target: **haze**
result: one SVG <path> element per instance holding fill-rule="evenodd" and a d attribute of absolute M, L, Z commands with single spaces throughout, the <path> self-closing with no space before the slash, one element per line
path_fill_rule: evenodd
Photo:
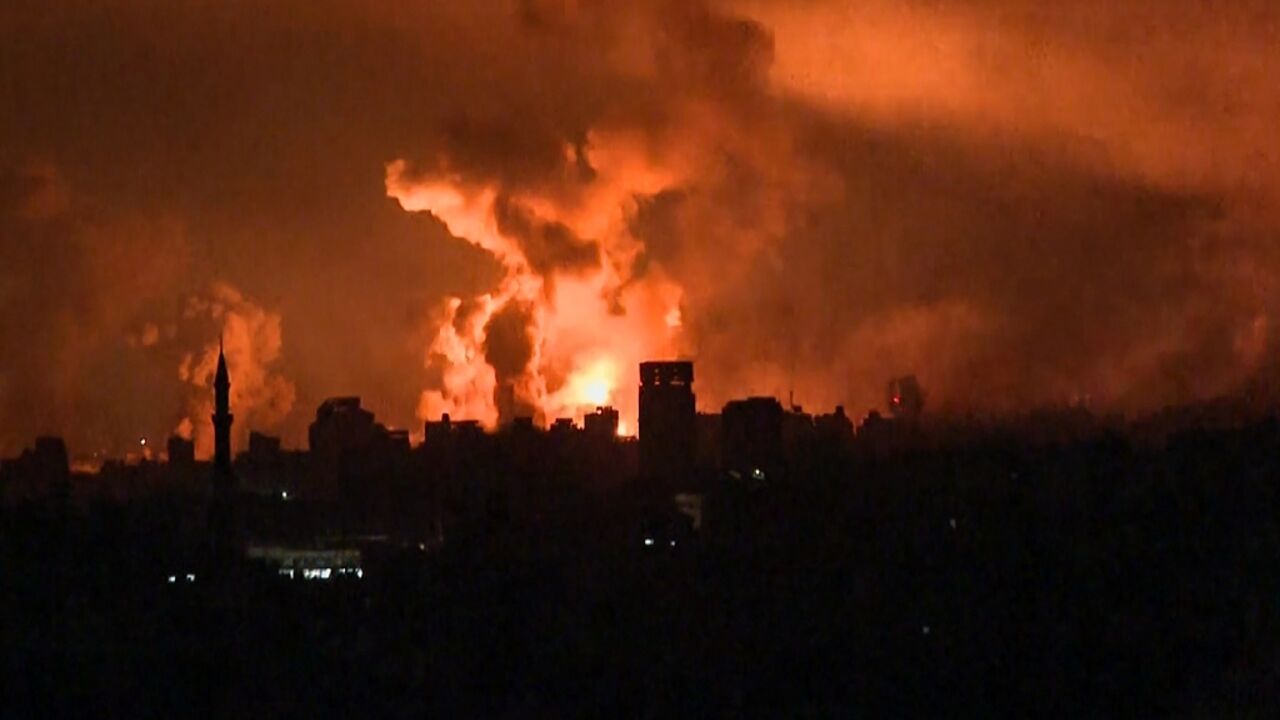
<path fill-rule="evenodd" d="M 1276 399 L 1280 262 L 1276 118 L 1280 118 L 1280 11 L 1273 2 L 979 0 L 956 2 L 474 0 L 470 2 L 12 0 L 0 8 L 0 361 L 0 456 L 12 455 L 39 433 L 63 434 L 75 453 L 121 453 L 143 436 L 188 433 L 209 453 L 209 389 L 220 334 L 227 346 L 237 433 L 258 429 L 300 446 L 315 408 L 324 397 L 358 393 L 386 424 L 414 429 L 444 411 L 495 422 L 500 387 L 546 419 L 610 402 L 634 423 L 636 361 L 679 356 L 696 360 L 698 401 L 711 409 L 740 394 L 777 394 L 819 410 L 843 403 L 855 415 L 879 405 L 887 378 L 914 372 L 938 413 L 1001 413 L 1044 404 L 1085 403 L 1099 411 L 1133 413 L 1225 395 Z"/>

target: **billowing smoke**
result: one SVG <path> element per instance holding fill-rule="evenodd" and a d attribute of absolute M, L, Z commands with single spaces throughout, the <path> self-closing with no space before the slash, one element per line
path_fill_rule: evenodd
<path fill-rule="evenodd" d="M 650 88 L 653 107 L 637 109 L 623 92 L 604 101 L 582 131 L 541 147 L 542 173 L 511 174 L 472 133 L 452 136 L 450 150 L 420 170 L 399 160 L 388 167 L 388 190 L 406 209 L 431 211 L 454 234 L 495 255 L 507 277 L 478 304 L 497 314 L 479 323 L 461 363 L 487 363 L 538 409 L 565 412 L 555 393 L 588 367 L 585 355 L 610 361 L 609 389 L 631 387 L 623 378 L 637 356 L 692 355 L 700 362 L 702 395 L 714 403 L 744 392 L 790 394 L 823 404 L 875 405 L 885 378 L 897 372 L 917 373 L 943 409 L 1009 411 L 1037 403 L 1081 402 L 1130 411 L 1255 389 L 1273 364 L 1274 264 L 1266 227 L 1242 227 L 1236 190 L 1215 181 L 1254 178 L 1246 192 L 1275 194 L 1273 149 L 1253 133 L 1246 142 L 1258 167 L 1206 165 L 1197 148 L 1199 128 L 1185 133 L 1170 116 L 1204 119 L 1236 157 L 1239 137 L 1278 95 L 1248 99 L 1241 117 L 1225 122 L 1162 96 L 1178 59 L 1164 34 L 1152 38 L 1161 65 L 1140 68 L 1120 87 L 1100 63 L 1113 49 L 1090 37 L 1045 39 L 1070 12 L 1006 2 L 955 10 L 890 2 L 843 10 L 827 3 L 749 5 L 760 25 L 699 5 L 641 4 L 627 14 L 642 30 L 627 42 L 623 61 L 606 53 L 594 66 Z M 1270 67 L 1277 58 L 1248 31 L 1236 36 L 1196 35 L 1196 44 L 1223 54 L 1193 72 L 1213 91 L 1214 71 L 1255 78 L 1241 51 Z M 568 351 L 547 327 L 565 314 L 592 327 L 639 312 L 650 318 L 618 335 L 601 333 Z M 1090 6 L 1082 21 L 1120 29 L 1145 19 Z M 555 293 L 599 268 L 611 271 L 569 305 Z M 537 30 L 572 37 L 594 19 L 584 10 Z M 669 302 L 638 311 L 619 297 L 646 287 Z M 1165 30 L 1189 34 L 1197 8 L 1177 4 Z M 1143 120 L 1099 108 L 1078 87 L 1082 83 Z M 534 139 L 521 115 L 489 132 Z M 1246 15 L 1214 16 L 1215 30 L 1244 29 Z M 807 38 L 848 38 L 814 58 Z M 1018 62 L 1037 46 L 1052 56 L 1029 67 Z M 994 41 L 980 33 L 1001 18 L 1009 24 Z M 770 23 L 785 33 L 776 64 Z M 613 218 L 606 231 L 582 225 L 599 216 Z M 675 333 L 653 319 L 688 318 Z M 1094 60 L 1065 62 L 1067 55 L 1084 47 Z M 443 382 L 428 393 L 446 399 L 454 392 Z M 1090 145 L 1078 133 L 1088 123 L 1097 139 Z M 1153 127 L 1162 139 L 1155 146 L 1141 133 Z M 1175 145 L 1188 150 L 1173 162 L 1165 157 Z M 418 409 L 428 414 L 444 406 L 426 401 Z"/>
<path fill-rule="evenodd" d="M 211 456 L 213 451 L 213 385 L 220 348 L 225 355 L 231 382 L 229 400 L 235 420 L 233 434 L 243 448 L 250 430 L 273 431 L 292 409 L 296 395 L 294 384 L 276 370 L 282 351 L 281 317 L 254 304 L 233 287 L 219 282 L 206 295 L 189 297 L 181 321 L 186 327 L 202 329 L 206 341 L 198 351 L 185 353 L 178 367 L 178 377 L 186 386 L 188 412 L 174 429 L 177 434 L 195 441 L 197 456 Z"/>
<path fill-rule="evenodd" d="M 189 296 L 223 279 L 278 317 L 290 348 L 263 366 L 296 386 L 295 408 L 275 425 L 290 443 L 301 443 L 310 409 L 328 394 L 360 394 L 386 423 L 409 427 L 445 411 L 494 423 L 506 401 L 552 418 L 608 401 L 634 419 L 636 361 L 682 354 L 698 361 L 698 397 L 706 408 L 747 393 L 789 394 L 809 406 L 876 406 L 887 377 L 916 373 L 937 411 L 1001 410 L 1086 398 L 1099 408 L 1134 412 L 1226 393 L 1273 397 L 1280 270 L 1280 147 L 1272 126 L 1280 111 L 1278 12 L 1274 3 L 1133 2 L 738 0 L 379 2 L 285 0 L 266 13 L 236 2 L 182 6 L 150 0 L 19 0 L 0 10 L 0 104 L 23 112 L 0 115 L 0 166 L 5 168 L 0 279 L 0 438 L 7 453 L 39 431 L 67 432 L 74 447 L 116 449 L 140 432 L 167 432 L 189 410 L 167 326 L 179 322 Z M 184 345 L 198 366 L 213 337 Z"/>
<path fill-rule="evenodd" d="M 432 385 L 424 392 L 418 410 L 423 418 L 460 410 L 489 423 L 498 418 L 504 392 L 510 393 L 511 411 L 550 417 L 579 415 L 600 405 L 613 403 L 634 411 L 632 384 L 622 385 L 623 372 L 645 358 L 676 353 L 679 328 L 666 320 L 679 312 L 680 290 L 655 268 L 644 273 L 644 282 L 637 282 L 643 246 L 630 230 L 639 199 L 663 189 L 665 174 L 648 167 L 622 142 L 593 134 L 581 147 L 565 147 L 564 165 L 545 187 L 525 189 L 501 186 L 499 178 L 466 179 L 455 170 L 436 170 L 415 174 L 403 160 L 388 165 L 387 189 L 407 210 L 431 212 L 454 234 L 491 253 L 504 270 L 494 289 L 472 298 L 447 298 L 437 313 L 436 334 L 424 358 Z"/>
<path fill-rule="evenodd" d="M 125 340 L 137 318 L 166 296 L 185 264 L 189 249 L 182 227 L 168 217 L 147 217 L 100 207 L 93 197 L 79 193 L 56 163 L 28 159 L 0 165 L 0 456 L 8 456 L 28 444 L 36 433 L 65 434 L 80 453 L 135 446 L 139 435 L 155 427 L 154 418 L 165 411 L 163 398 L 172 396 L 157 379 L 146 377 L 153 368 L 135 363 Z M 136 401 L 144 396 L 149 401 L 146 409 Z"/>

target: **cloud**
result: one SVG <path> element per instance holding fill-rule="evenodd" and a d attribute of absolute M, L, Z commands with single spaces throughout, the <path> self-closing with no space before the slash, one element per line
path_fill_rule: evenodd
<path fill-rule="evenodd" d="M 1132 411 L 1252 388 L 1276 368 L 1277 195 L 1277 8 L 1263 1 L 1210 7 L 1190 0 L 1048 4 L 1019 0 L 955 2 L 701 1 L 399 3 L 289 0 L 266 9 L 231 2 L 188 7 L 149 0 L 19 2 L 0 10 L 0 104 L 24 110 L 0 117 L 4 329 L 0 389 L 6 448 L 42 428 L 75 427 L 75 446 L 113 447 L 118 427 L 172 427 L 187 410 L 168 331 L 188 296 L 223 280 L 278 317 L 290 340 L 268 371 L 291 381 L 299 409 L 336 394 L 359 393 L 391 425 L 413 425 L 442 411 L 493 421 L 498 375 L 518 374 L 519 392 L 546 415 L 577 414 L 600 389 L 633 418 L 636 361 L 685 354 L 699 362 L 698 398 L 710 409 L 745 392 L 787 392 L 809 405 L 876 406 L 887 377 L 916 372 L 936 410 L 1000 410 L 1088 395 L 1101 407 Z M 308 413 L 290 411 L 277 424 L 289 443 L 302 443 Z M 103 372 L 128 379 L 128 400 L 93 383 Z"/>
<path fill-rule="evenodd" d="M 288 416 L 295 402 L 296 390 L 293 383 L 276 370 L 283 348 L 281 315 L 260 308 L 231 285 L 217 283 L 205 294 L 188 297 L 183 314 L 183 325 L 200 329 L 207 340 L 195 351 L 186 352 L 178 366 L 178 377 L 187 387 L 187 413 L 179 422 L 176 430 L 195 441 L 197 454 L 211 457 L 213 449 L 213 386 L 220 350 L 225 354 L 231 384 L 229 401 L 234 417 L 233 436 L 243 449 L 250 430 L 271 431 Z M 217 329 L 218 341 L 213 340 L 213 329 Z"/>
<path fill-rule="evenodd" d="M 66 434 L 86 451 L 136 441 L 136 432 L 147 413 L 130 393 L 143 392 L 142 368 L 131 367 L 125 355 L 125 337 L 136 318 L 165 297 L 187 264 L 189 248 L 181 225 L 168 217 L 149 217 L 97 207 L 94 198 L 77 193 L 57 165 L 27 162 L 0 166 L 0 316 L 0 454 L 9 454 L 29 443 L 35 433 Z"/>

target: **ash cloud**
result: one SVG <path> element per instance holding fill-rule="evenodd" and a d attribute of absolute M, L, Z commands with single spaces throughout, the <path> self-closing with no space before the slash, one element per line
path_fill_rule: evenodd
<path fill-rule="evenodd" d="M 529 329 L 533 322 L 533 309 L 513 301 L 495 312 L 486 324 L 484 346 L 485 358 L 493 369 L 499 384 L 522 377 L 534 356 L 533 338 Z"/>
<path fill-rule="evenodd" d="M 246 444 L 250 430 L 273 431 L 290 414 L 296 397 L 296 389 L 292 381 L 277 371 L 283 350 L 282 321 L 280 315 L 258 306 L 235 288 L 224 283 L 216 283 L 205 292 L 187 297 L 178 326 L 182 328 L 178 342 L 194 344 L 198 349 L 184 352 L 177 369 L 178 378 L 185 386 L 187 412 L 174 428 L 175 434 L 194 440 L 197 456 L 212 457 L 214 443 L 211 417 L 213 413 L 213 386 L 220 351 L 225 355 L 229 372 L 233 377 L 229 400 L 235 411 L 234 438 L 243 448 Z M 207 340 L 217 335 L 217 341 Z"/>
<path fill-rule="evenodd" d="M 121 391 L 151 394 L 145 373 L 156 368 L 135 365 L 127 355 L 126 336 L 138 317 L 163 299 L 185 264 L 189 248 L 181 226 L 168 217 L 152 218 L 104 208 L 75 190 L 57 165 L 35 161 L 22 161 L 0 166 L 4 199 L 0 200 L 0 365 L 0 454 L 12 454 L 27 444 L 36 433 L 66 434 L 85 452 L 137 443 L 134 427 L 145 429 L 157 410 L 116 398 Z"/>
<path fill-rule="evenodd" d="M 495 202 L 494 217 L 499 232 L 515 238 L 519 242 L 520 249 L 534 271 L 546 277 L 558 272 L 574 272 L 598 266 L 600 261 L 599 250 L 595 243 L 578 238 L 571 228 L 560 222 L 541 220 L 518 202 L 501 195 Z"/>
<path fill-rule="evenodd" d="M 294 386 L 294 403 L 271 424 L 297 445 L 312 409 L 325 396 L 358 392 L 390 425 L 411 426 L 444 408 L 479 417 L 491 412 L 496 366 L 472 367 L 470 350 L 534 332 L 527 366 L 522 343 L 493 356 L 504 371 L 540 365 L 547 403 L 576 382 L 573 365 L 597 366 L 591 336 L 614 335 L 620 403 L 629 395 L 632 356 L 684 353 L 699 361 L 699 397 L 710 407 L 747 392 L 788 393 L 809 405 L 874 406 L 886 377 L 914 371 L 929 391 L 932 409 L 998 411 L 1088 396 L 1101 408 L 1130 411 L 1264 386 L 1275 371 L 1280 177 L 1272 123 L 1280 110 L 1275 6 L 1253 1 L 1219 8 L 1188 1 L 1046 5 L 1025 0 L 966 2 L 499 2 L 411 4 L 330 1 L 182 6 L 150 0 L 18 2 L 0 9 L 0 104 L 23 111 L 1 115 L 0 434 L 7 454 L 36 432 L 66 432 L 77 446 L 116 451 L 138 433 L 167 431 L 185 412 L 186 387 L 161 349 L 185 298 L 222 280 L 276 315 L 289 346 L 269 366 Z M 389 199 L 388 163 L 399 161 L 405 193 L 427 178 L 488 206 L 472 215 L 496 227 L 540 279 L 555 278 L 518 302 L 557 303 L 558 314 L 520 312 L 491 339 L 485 334 L 509 269 L 473 228 Z M 603 301 L 603 315 L 574 314 Z"/>

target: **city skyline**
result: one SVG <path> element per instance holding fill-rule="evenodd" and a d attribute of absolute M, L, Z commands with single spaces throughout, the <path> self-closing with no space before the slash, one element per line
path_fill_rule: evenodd
<path fill-rule="evenodd" d="M 0 717 L 933 718 L 1280 717 L 1280 0 L 0 0 L 0 665 Z"/>

